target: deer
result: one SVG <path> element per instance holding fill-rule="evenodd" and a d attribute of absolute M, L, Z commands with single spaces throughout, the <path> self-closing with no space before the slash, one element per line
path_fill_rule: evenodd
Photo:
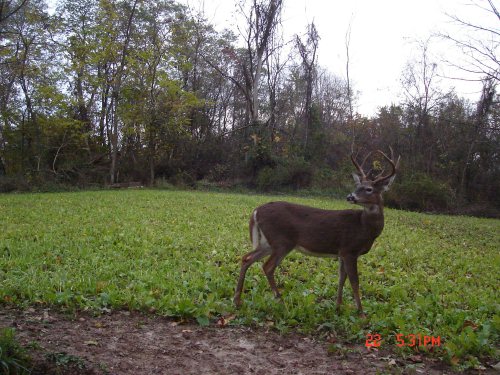
<path fill-rule="evenodd" d="M 361 317 L 366 317 L 363 311 L 359 291 L 359 281 L 357 263 L 358 257 L 369 252 L 376 238 L 382 233 L 384 226 L 384 218 L 382 193 L 388 190 L 394 179 L 399 166 L 400 156 L 396 162 L 391 148 L 391 159 L 381 150 L 376 150 L 389 164 L 392 171 L 384 176 L 384 170 L 373 178 L 369 178 L 363 169 L 363 165 L 372 153 L 370 152 L 359 166 L 353 151 L 350 157 L 358 173 L 352 173 L 355 184 L 355 190 L 347 196 L 347 201 L 353 204 L 361 205 L 364 209 L 328 210 L 281 201 L 266 203 L 253 210 L 249 223 L 249 229 L 253 250 L 242 257 L 240 272 L 233 301 L 236 307 L 240 307 L 242 291 L 247 270 L 254 263 L 268 256 L 263 265 L 263 270 L 276 299 L 281 300 L 281 296 L 274 277 L 274 272 L 284 258 L 294 249 L 310 256 L 335 258 L 339 259 L 338 286 L 336 308 L 340 312 L 344 284 L 348 276 L 351 285 L 357 310 Z"/>

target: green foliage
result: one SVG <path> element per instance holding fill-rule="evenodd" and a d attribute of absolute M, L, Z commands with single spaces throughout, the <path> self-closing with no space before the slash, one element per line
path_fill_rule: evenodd
<path fill-rule="evenodd" d="M 251 175 L 251 177 L 255 177 L 261 169 L 268 167 L 273 167 L 276 165 L 276 161 L 273 159 L 271 150 L 268 142 L 265 142 L 262 138 L 264 137 L 254 133 L 250 136 L 254 141 L 252 145 L 245 148 L 248 149 L 245 157 L 246 159 L 246 168 Z"/>
<path fill-rule="evenodd" d="M 416 173 L 406 177 L 400 182 L 395 183 L 391 188 L 385 199 L 388 205 L 394 206 L 399 208 L 423 211 L 435 211 L 444 210 L 450 208 L 455 197 L 453 190 L 445 183 L 434 179 L 428 175 L 423 173 Z"/>
<path fill-rule="evenodd" d="M 207 179 L 211 181 L 216 181 L 214 182 L 222 181 L 228 178 L 230 174 L 229 166 L 224 164 L 218 163 L 220 164 L 215 164 L 208 173 L 207 175 Z"/>
<path fill-rule="evenodd" d="M 313 175 L 312 187 L 321 191 L 335 191 L 343 196 L 352 191 L 353 187 L 352 170 L 353 172 L 351 160 L 347 160 L 341 164 L 335 169 L 330 168 L 332 167 L 327 166 L 320 168 L 316 168 Z"/>
<path fill-rule="evenodd" d="M 306 160 L 311 161 L 322 163 L 326 156 L 329 145 L 330 140 L 326 131 L 325 126 L 322 120 L 320 110 L 317 104 L 313 104 L 311 108 L 311 122 L 309 130 L 308 143 L 304 153 Z"/>
<path fill-rule="evenodd" d="M 284 187 L 298 189 L 306 187 L 310 185 L 312 178 L 313 172 L 310 164 L 301 157 L 290 157 L 277 159 L 274 167 L 266 166 L 259 171 L 256 182 L 257 186 L 260 190 L 277 190 Z"/>
<path fill-rule="evenodd" d="M 0 331 L 0 373 L 7 375 L 16 375 L 29 374 L 29 358 L 24 350 L 17 342 L 15 338 L 15 330 L 11 328 L 2 328 Z"/>
<path fill-rule="evenodd" d="M 3 20 L 0 77 L 0 174 L 10 178 L 0 182 L 0 192 L 16 190 L 55 190 L 69 186 L 102 186 L 111 180 L 153 182 L 157 178 L 166 178 L 170 183 L 193 186 L 201 179 L 269 190 L 288 190 L 306 187 L 328 193 L 350 190 L 352 166 L 347 158 L 352 148 L 364 151 L 387 150 L 390 144 L 402 156 L 403 168 L 416 174 L 400 181 L 389 200 L 395 206 L 420 210 L 460 210 L 467 213 L 498 216 L 500 205 L 499 143 L 500 103 L 493 80 L 485 80 L 479 103 L 469 102 L 451 92 L 442 92 L 429 81 L 425 92 L 432 93 L 432 106 L 418 94 L 423 80 L 421 68 L 434 68 L 434 64 L 410 63 L 405 73 L 405 92 L 412 93 L 405 102 L 381 108 L 378 114 L 368 118 L 352 112 L 353 89 L 342 78 L 330 73 L 318 65 L 306 67 L 309 51 L 281 63 L 265 65 L 259 82 L 255 82 L 253 54 L 238 45 L 238 36 L 227 30 L 218 32 L 214 26 L 175 1 L 60 0 L 50 13 L 44 1 L 25 1 L 19 10 Z M 250 114 L 252 91 L 258 92 L 258 119 Z M 448 184 L 430 180 L 423 171 Z M 471 202 L 471 207 L 463 207 L 462 202 Z M 271 54 L 279 54 L 280 48 L 274 48 Z"/>
<path fill-rule="evenodd" d="M 357 317 L 349 283 L 344 290 L 345 301 L 340 314 L 334 310 L 337 285 L 337 263 L 333 260 L 307 257 L 293 251 L 282 263 L 276 277 L 284 286 L 282 304 L 275 301 L 259 264 L 250 268 L 247 275 L 242 309 L 235 310 L 232 299 L 242 256 L 251 249 L 248 237 L 248 218 L 254 207 L 271 200 L 285 200 L 330 209 L 354 208 L 349 203 L 324 198 L 320 199 L 162 190 L 124 190 L 47 194 L 0 195 L 0 299 L 0 303 L 24 306 L 31 304 L 51 304 L 67 310 L 90 309 L 97 312 L 111 309 L 154 310 L 161 315 L 194 319 L 201 325 L 216 322 L 221 316 L 236 315 L 232 323 L 256 326 L 272 326 L 278 330 L 325 334 L 331 332 L 346 341 L 364 344 L 367 333 L 379 333 L 384 339 L 384 348 L 396 349 L 396 334 L 422 334 L 441 338 L 442 345 L 430 353 L 463 367 L 472 367 L 485 356 L 498 356 L 494 349 L 500 345 L 500 306 L 498 302 L 498 270 L 500 266 L 500 224 L 498 220 L 420 214 L 386 209 L 386 226 L 370 252 L 360 258 L 359 265 L 362 296 L 368 320 Z"/>
<path fill-rule="evenodd" d="M 28 183 L 23 178 L 19 178 L 0 176 L 0 193 L 6 193 L 16 191 L 29 191 L 30 187 Z"/>
<path fill-rule="evenodd" d="M 72 355 L 65 352 L 58 352 L 54 353 L 47 353 L 46 358 L 49 362 L 54 363 L 55 366 L 60 367 L 67 369 L 74 368 L 72 369 L 77 369 L 81 370 L 85 368 L 85 362 L 81 358 Z"/>

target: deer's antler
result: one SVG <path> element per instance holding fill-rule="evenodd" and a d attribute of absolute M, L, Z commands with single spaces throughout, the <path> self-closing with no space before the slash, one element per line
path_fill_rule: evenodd
<path fill-rule="evenodd" d="M 392 147 L 389 147 L 391 152 L 391 158 L 388 157 L 383 151 L 379 150 L 376 151 L 381 154 L 390 164 L 392 169 L 391 173 L 385 176 L 382 176 L 383 171 L 372 181 L 376 183 L 389 179 L 395 175 L 397 171 L 397 169 L 399 165 L 400 159 L 400 155 L 398 158 L 396 162 L 394 162 L 394 153 Z"/>
<path fill-rule="evenodd" d="M 364 180 L 368 179 L 363 169 L 364 164 L 372 153 L 373 152 L 369 152 L 363 160 L 361 166 L 357 163 L 356 158 L 357 154 L 355 157 L 354 153 L 351 153 L 351 159 L 356 168 L 360 174 L 363 181 Z"/>

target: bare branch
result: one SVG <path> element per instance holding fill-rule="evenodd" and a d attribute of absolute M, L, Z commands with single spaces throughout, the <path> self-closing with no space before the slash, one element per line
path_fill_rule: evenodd
<path fill-rule="evenodd" d="M 220 67 L 213 63 L 203 54 L 201 54 L 202 59 L 211 67 L 217 71 L 221 76 L 227 79 L 228 79 L 235 84 L 240 91 L 245 97 L 249 101 L 250 97 L 245 88 L 241 83 L 232 76 L 223 71 Z"/>
<path fill-rule="evenodd" d="M 464 72 L 480 76 L 480 79 L 463 78 L 464 81 L 481 81 L 485 76 L 496 81 L 500 79 L 499 75 L 500 69 L 500 60 L 497 54 L 499 44 L 498 39 L 500 36 L 500 30 L 493 27 L 488 27 L 470 22 L 455 15 L 446 14 L 448 17 L 462 26 L 474 32 L 479 32 L 480 36 L 466 40 L 457 38 L 447 34 L 440 34 L 440 37 L 453 43 L 456 47 L 460 49 L 466 57 L 461 64 L 448 61 L 444 61 L 448 64 Z M 488 0 L 491 9 L 474 3 L 473 5 L 484 11 L 494 15 L 497 20 L 500 19 L 500 14 L 494 5 L 492 0 Z"/>
<path fill-rule="evenodd" d="M 22 0 L 15 8 L 4 16 L 3 14 L 4 6 L 6 9 L 6 2 L 2 1 L 0 5 L 0 24 L 2 23 L 19 11 L 27 2 L 29 0 Z"/>
<path fill-rule="evenodd" d="M 496 15 L 499 20 L 500 20 L 500 14 L 498 10 L 496 9 L 495 5 L 494 5 L 492 0 L 488 0 L 489 3 L 491 7 L 491 11 Z"/>
<path fill-rule="evenodd" d="M 480 26 L 464 20 L 454 15 L 445 14 L 450 18 L 464 26 L 472 28 L 478 30 L 485 31 L 489 33 L 496 34 L 494 35 L 500 36 L 500 32 L 495 30 Z"/>

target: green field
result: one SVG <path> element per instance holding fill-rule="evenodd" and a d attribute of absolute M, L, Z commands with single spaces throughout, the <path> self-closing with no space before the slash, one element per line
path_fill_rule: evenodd
<path fill-rule="evenodd" d="M 363 305 L 369 318 L 365 320 L 357 317 L 349 284 L 344 289 L 345 301 L 340 315 L 335 312 L 337 281 L 337 261 L 308 257 L 294 252 L 284 260 L 277 273 L 277 279 L 283 288 L 283 305 L 274 300 L 260 265 L 252 266 L 247 275 L 242 309 L 236 311 L 231 302 L 242 255 L 251 249 L 248 233 L 248 218 L 254 207 L 269 200 L 288 200 L 324 208 L 339 209 L 351 207 L 348 203 L 336 200 L 180 191 L 140 190 L 66 193 L 0 195 L 0 303 L 24 306 L 36 304 L 56 305 L 63 309 L 87 309 L 98 312 L 113 309 L 136 309 L 179 318 L 194 318 L 202 325 L 216 322 L 222 316 L 230 316 L 231 324 L 269 325 L 281 331 L 292 330 L 315 334 L 332 333 L 345 342 L 365 343 L 367 333 L 380 334 L 386 347 L 406 353 L 411 349 L 396 347 L 396 334 L 419 334 L 440 337 L 442 346 L 432 348 L 433 353 L 463 367 L 475 366 L 483 356 L 498 356 L 500 325 L 499 277 L 500 271 L 500 220 L 429 215 L 386 209 L 386 228 L 369 253 L 361 257 L 359 263 Z"/>

